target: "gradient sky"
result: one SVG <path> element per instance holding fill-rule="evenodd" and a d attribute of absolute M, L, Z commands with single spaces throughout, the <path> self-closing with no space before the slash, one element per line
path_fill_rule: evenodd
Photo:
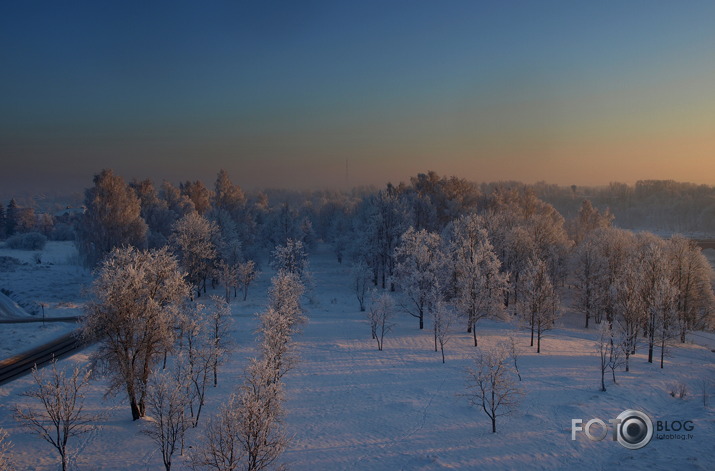
<path fill-rule="evenodd" d="M 351 1 L 66 2 L 32 0 L 0 3 L 0 192 L 77 190 L 91 185 L 91 176 L 103 168 L 113 168 L 126 178 L 201 179 L 211 184 L 219 168 L 226 168 L 234 181 L 245 187 L 342 187 L 349 160 L 349 185 L 394 183 L 429 169 L 478 181 L 515 180 L 587 185 L 657 178 L 715 184 L 715 1 L 684 1 Z"/>

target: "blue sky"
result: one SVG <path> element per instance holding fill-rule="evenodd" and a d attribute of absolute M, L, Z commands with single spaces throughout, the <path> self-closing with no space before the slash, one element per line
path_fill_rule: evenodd
<path fill-rule="evenodd" d="M 58 190 L 90 186 L 92 173 L 112 167 L 127 178 L 211 179 L 224 167 L 242 187 L 344 187 L 346 159 L 350 161 L 350 185 L 396 181 L 430 169 L 475 180 L 543 180 L 564 184 L 593 184 L 663 177 L 715 185 L 715 2 L 618 1 L 592 2 L 555 1 L 495 2 L 459 1 L 261 2 L 4 2 L 0 7 L 0 153 L 5 170 L 0 179 L 3 193 L 28 189 Z"/>

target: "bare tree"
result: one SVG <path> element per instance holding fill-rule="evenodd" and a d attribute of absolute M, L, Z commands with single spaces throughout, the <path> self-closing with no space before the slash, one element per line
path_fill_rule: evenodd
<path fill-rule="evenodd" d="M 14 463 L 11 455 L 11 451 L 13 447 L 13 443 L 9 441 L 9 435 L 4 429 L 0 428 L 0 471 L 14 471 L 15 469 Z"/>
<path fill-rule="evenodd" d="M 518 405 L 521 392 L 516 385 L 507 350 L 500 347 L 491 351 L 479 350 L 476 355 L 473 367 L 468 369 L 468 391 L 467 396 L 471 404 L 481 408 L 491 421 L 493 433 L 496 433 L 496 418 L 510 414 Z"/>
<path fill-rule="evenodd" d="M 596 350 L 599 355 L 600 363 L 601 392 L 605 392 L 607 390 L 605 384 L 605 374 L 609 366 L 609 358 L 614 347 L 613 334 L 611 327 L 608 323 L 602 323 L 600 327 L 598 340 L 596 343 Z"/>
<path fill-rule="evenodd" d="M 514 371 L 516 372 L 519 381 L 522 381 L 518 365 L 518 360 L 520 356 L 520 350 L 516 342 L 516 340 L 513 334 L 510 334 L 508 338 L 507 342 L 503 348 L 505 348 L 513 362 L 514 367 Z"/>
<path fill-rule="evenodd" d="M 210 418 L 202 434 L 203 438 L 193 449 L 191 456 L 191 466 L 193 470 L 226 471 L 237 471 L 244 460 L 245 454 L 240 445 L 239 438 L 239 427 L 242 425 L 240 421 L 236 396 L 232 395 L 228 402 L 222 405 L 218 413 Z"/>
<path fill-rule="evenodd" d="M 174 257 L 166 249 L 141 251 L 131 248 L 115 249 L 103 263 L 92 288 L 94 300 L 87 304 L 83 328 L 83 338 L 99 341 L 99 346 L 92 356 L 94 363 L 103 366 L 109 377 L 109 392 L 126 391 L 134 421 L 144 416 L 146 387 L 154 366 L 172 346 L 175 337 L 174 326 L 179 304 L 188 296 L 189 289 Z"/>
<path fill-rule="evenodd" d="M 437 301 L 434 305 L 432 312 L 435 340 L 439 344 L 443 363 L 445 363 L 444 347 L 450 338 L 452 332 L 452 328 L 455 318 L 455 313 L 442 301 Z"/>
<path fill-rule="evenodd" d="M 165 371 L 155 375 L 150 382 L 146 400 L 150 419 L 142 432 L 151 438 L 159 448 L 166 471 L 171 470 L 173 456 L 182 442 L 184 434 L 189 425 L 185 412 L 189 400 L 184 382 L 178 375 Z"/>
<path fill-rule="evenodd" d="M 395 305 L 393 298 L 389 293 L 384 292 L 378 296 L 374 295 L 367 315 L 371 325 L 372 336 L 377 342 L 379 352 L 383 350 L 385 334 L 389 333 L 394 325 L 390 321 L 394 315 Z"/>
<path fill-rule="evenodd" d="M 235 292 L 238 285 L 238 270 L 236 265 L 232 265 L 221 259 L 216 266 L 216 274 L 220 283 L 224 286 L 224 296 L 227 303 L 230 303 L 231 297 L 231 289 L 233 288 L 235 297 Z"/>
<path fill-rule="evenodd" d="M 90 379 L 91 371 L 75 368 L 69 377 L 63 369 L 57 369 L 57 360 L 53 359 L 49 375 L 38 371 L 37 366 L 31 371 L 37 387 L 24 393 L 23 396 L 34 399 L 40 403 L 42 407 L 15 408 L 15 418 L 27 429 L 52 445 L 59 453 L 63 471 L 67 470 L 68 458 L 68 443 L 71 438 L 89 432 L 93 428 L 91 423 L 97 420 L 97 416 L 86 413 L 84 405 L 85 391 Z"/>
<path fill-rule="evenodd" d="M 355 291 L 359 304 L 361 313 L 365 311 L 365 306 L 366 296 L 373 277 L 372 269 L 362 260 L 360 260 L 352 266 L 351 274 L 354 283 Z"/>
<path fill-rule="evenodd" d="M 537 334 L 537 353 L 540 353 L 540 346 L 543 333 L 551 329 L 558 316 L 559 299 L 548 272 L 546 264 L 540 260 L 531 260 L 524 275 L 524 286 L 523 295 L 520 301 L 522 305 L 522 313 L 531 328 L 531 346 L 534 346 L 534 334 Z"/>

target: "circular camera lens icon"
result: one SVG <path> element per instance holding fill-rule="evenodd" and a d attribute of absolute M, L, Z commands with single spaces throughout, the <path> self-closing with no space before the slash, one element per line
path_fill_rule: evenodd
<path fill-rule="evenodd" d="M 617 427 L 617 441 L 626 448 L 633 450 L 643 448 L 651 441 L 653 434 L 653 425 L 651 420 L 645 413 L 634 410 L 624 410 L 617 418 L 619 421 Z"/>

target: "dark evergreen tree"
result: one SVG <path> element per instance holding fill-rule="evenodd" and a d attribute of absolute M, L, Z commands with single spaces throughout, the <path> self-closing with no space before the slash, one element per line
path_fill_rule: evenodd
<path fill-rule="evenodd" d="M 12 236 L 16 232 L 18 223 L 19 213 L 19 208 L 15 199 L 13 198 L 9 203 L 7 207 L 6 216 L 6 220 L 5 227 L 7 236 Z"/>

